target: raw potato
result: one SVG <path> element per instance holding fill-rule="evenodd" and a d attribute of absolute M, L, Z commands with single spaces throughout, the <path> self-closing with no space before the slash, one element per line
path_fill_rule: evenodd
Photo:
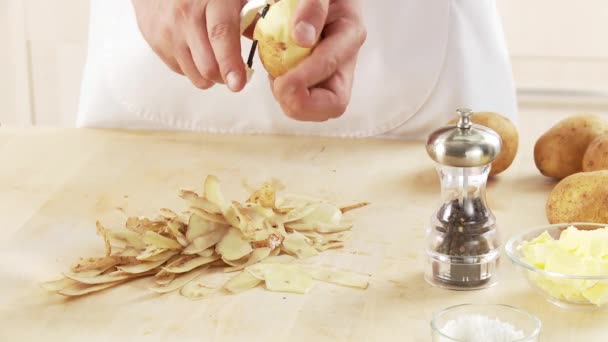
<path fill-rule="evenodd" d="M 292 37 L 293 16 L 299 0 L 282 0 L 271 6 L 265 17 L 258 20 L 254 33 L 254 39 L 258 41 L 259 55 L 264 67 L 272 77 L 277 78 L 296 66 L 311 54 L 312 48 L 304 48 L 297 45 Z"/>
<path fill-rule="evenodd" d="M 490 112 L 476 112 L 471 117 L 472 122 L 479 125 L 490 128 L 498 133 L 502 141 L 502 145 L 501 152 L 492 164 L 490 174 L 492 176 L 499 174 L 508 169 L 512 164 L 517 154 L 519 145 L 519 137 L 517 129 L 513 123 L 507 118 L 499 114 Z M 459 119 L 452 119 L 449 124 L 455 124 Z"/>
<path fill-rule="evenodd" d="M 591 142 L 598 136 L 604 133 L 608 133 L 608 122 L 598 116 L 592 115 L 577 115 L 561 121 L 540 137 L 535 144 L 534 153 L 535 163 L 540 172 L 545 176 L 560 179 L 567 177 L 583 170 L 583 157 Z"/>
<path fill-rule="evenodd" d="M 547 218 L 551 224 L 562 223 L 577 222 L 608 223 L 608 170 L 603 170 L 591 172 L 574 174 L 562 180 L 553 190 L 550 195 L 546 206 Z"/>
<path fill-rule="evenodd" d="M 588 147 L 583 158 L 583 171 L 587 172 L 601 170 L 608 170 L 608 134 L 604 134 L 595 138 Z"/>

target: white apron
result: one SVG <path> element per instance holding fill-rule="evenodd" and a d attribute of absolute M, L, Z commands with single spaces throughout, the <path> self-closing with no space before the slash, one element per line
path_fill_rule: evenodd
<path fill-rule="evenodd" d="M 359 56 L 351 102 L 345 114 L 340 118 L 323 123 L 308 123 L 295 121 L 284 115 L 272 95 L 264 69 L 256 57 L 254 76 L 243 92 L 234 94 L 220 84 L 207 91 L 196 89 L 185 77 L 172 73 L 150 49 L 139 32 L 131 2 L 124 0 L 92 0 L 88 58 L 83 79 L 77 126 L 86 127 L 187 130 L 216 133 L 313 135 L 348 137 L 384 137 L 425 139 L 429 132 L 453 117 L 456 108 L 467 107 L 477 111 L 496 111 L 517 122 L 515 92 L 507 50 L 494 0 L 403 0 L 363 1 L 368 38 Z M 243 38 L 243 57 L 248 53 L 251 42 Z"/>

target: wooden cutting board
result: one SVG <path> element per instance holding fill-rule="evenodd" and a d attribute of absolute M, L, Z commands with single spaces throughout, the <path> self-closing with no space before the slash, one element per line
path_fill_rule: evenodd
<path fill-rule="evenodd" d="M 0 211 L 3 223 L 0 238 L 0 341 L 48 340 L 53 341 L 376 341 L 430 341 L 430 321 L 433 313 L 449 306 L 465 303 L 506 303 L 535 313 L 543 322 L 543 341 L 608 341 L 608 312 L 571 312 L 550 305 L 530 289 L 504 255 L 500 266 L 498 286 L 481 291 L 455 292 L 433 288 L 423 281 L 425 228 L 439 201 L 439 181 L 422 143 L 381 140 L 338 140 L 311 138 L 220 136 L 180 133 L 1 128 L 0 133 Z M 94 231 L 97 218 L 110 227 L 121 225 L 127 216 L 152 215 L 161 207 L 179 208 L 183 205 L 176 192 L 180 188 L 200 189 L 205 175 L 218 175 L 227 197 L 245 199 L 244 182 L 254 184 L 277 177 L 291 192 L 318 195 L 337 202 L 369 201 L 373 204 L 350 215 L 355 222 L 354 236 L 344 249 L 322 254 L 320 262 L 372 275 L 368 290 L 357 290 L 318 282 L 308 295 L 274 293 L 257 289 L 237 295 L 221 294 L 195 302 L 175 294 L 157 295 L 146 290 L 146 280 L 137 281 L 91 296 L 70 300 L 44 292 L 38 283 L 55 278 L 80 256 L 103 254 L 103 244 Z M 546 223 L 544 204 L 553 183 L 539 175 L 532 161 L 533 140 L 559 116 L 537 115 L 523 117 L 521 151 L 513 167 L 489 184 L 488 201 L 497 218 L 503 242 L 514 233 Z"/>

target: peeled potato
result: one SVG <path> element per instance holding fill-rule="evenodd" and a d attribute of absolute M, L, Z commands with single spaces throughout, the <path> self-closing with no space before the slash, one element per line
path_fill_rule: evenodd
<path fill-rule="evenodd" d="M 594 139 L 588 147 L 583 158 L 583 171 L 587 172 L 601 170 L 608 170 L 608 133 L 599 136 Z"/>
<path fill-rule="evenodd" d="M 547 202 L 546 208 L 547 218 L 551 224 L 560 223 L 584 222 L 601 223 L 608 223 L 608 170 L 600 170 L 602 171 L 584 172 L 578 173 L 565 178 L 558 183 L 552 191 Z"/>
<path fill-rule="evenodd" d="M 535 144 L 534 153 L 535 163 L 540 172 L 545 176 L 560 179 L 564 178 L 576 173 L 583 171 L 583 157 L 590 143 L 598 136 L 604 133 L 608 133 L 608 122 L 600 117 L 595 115 L 576 115 L 561 121 L 554 126 L 540 137 Z"/>
<path fill-rule="evenodd" d="M 275 78 L 282 75 L 294 67 L 311 54 L 313 48 L 305 48 L 298 46 L 292 37 L 293 17 L 295 11 L 298 4 L 299 0 L 281 0 L 271 6 L 266 16 L 258 21 L 254 33 L 254 39 L 258 41 L 259 55 L 263 65 L 270 75 Z"/>
<path fill-rule="evenodd" d="M 472 122 L 479 125 L 490 128 L 498 133 L 502 141 L 502 146 L 501 151 L 497 158 L 493 162 L 491 167 L 490 176 L 493 176 L 503 172 L 510 167 L 516 156 L 519 144 L 519 137 L 517 129 L 513 123 L 507 118 L 499 114 L 490 112 L 480 112 L 472 114 L 471 118 Z M 450 121 L 451 124 L 455 124 L 458 120 L 457 118 Z"/>

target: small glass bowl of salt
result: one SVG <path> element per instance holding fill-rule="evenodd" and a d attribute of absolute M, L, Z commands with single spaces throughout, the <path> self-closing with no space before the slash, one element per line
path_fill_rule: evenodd
<path fill-rule="evenodd" d="M 498 304 L 464 304 L 447 308 L 435 314 L 431 322 L 433 342 L 528 342 L 539 341 L 542 324 L 537 317 L 523 310 L 511 306 Z"/>

